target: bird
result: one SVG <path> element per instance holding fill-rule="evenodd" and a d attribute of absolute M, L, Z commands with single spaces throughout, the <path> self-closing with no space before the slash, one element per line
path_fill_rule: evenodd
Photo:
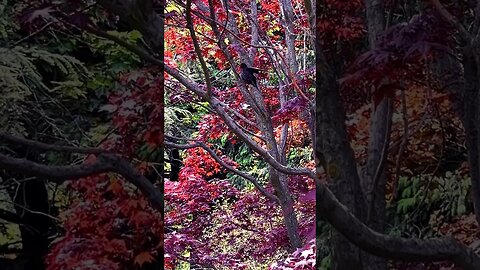
<path fill-rule="evenodd" d="M 258 89 L 257 79 L 255 75 L 253 74 L 257 73 L 258 74 L 261 70 L 256 68 L 250 67 L 248 67 L 245 63 L 241 63 L 240 67 L 241 71 L 240 76 L 244 83 L 248 85 L 249 84 L 257 88 Z"/>

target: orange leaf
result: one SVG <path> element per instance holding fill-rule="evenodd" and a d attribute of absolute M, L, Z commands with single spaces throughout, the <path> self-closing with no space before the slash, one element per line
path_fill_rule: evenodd
<path fill-rule="evenodd" d="M 123 191 L 123 187 L 119 180 L 115 180 L 108 186 L 107 190 L 111 191 L 115 194 L 119 194 Z"/>
<path fill-rule="evenodd" d="M 147 251 L 143 251 L 136 256 L 134 260 L 135 264 L 139 265 L 140 267 L 144 265 L 143 264 L 151 262 L 155 260 L 155 258 Z"/>

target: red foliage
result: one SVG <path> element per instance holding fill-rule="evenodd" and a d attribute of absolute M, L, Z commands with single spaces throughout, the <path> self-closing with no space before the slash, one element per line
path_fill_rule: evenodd
<path fill-rule="evenodd" d="M 280 207 L 267 199 L 255 189 L 241 192 L 219 179 L 225 178 L 224 170 L 201 149 L 187 150 L 179 181 L 175 182 L 165 181 L 165 198 L 167 206 L 165 217 L 167 231 L 165 243 L 167 261 L 164 268 L 171 269 L 179 260 L 206 266 L 219 265 L 233 269 L 243 269 L 247 267 L 243 262 L 254 259 L 260 261 L 266 260 L 280 250 L 289 247 L 288 239 Z M 309 101 L 301 98 L 296 98 L 298 89 L 294 89 L 294 85 L 306 92 L 307 98 L 311 98 L 308 92 L 313 83 L 314 69 L 300 70 L 295 76 L 295 82 L 285 79 L 281 88 L 274 82 L 279 80 L 266 50 L 260 49 L 256 51 L 252 65 L 263 70 L 258 75 L 259 87 L 269 114 L 273 117 L 275 135 L 280 136 L 281 123 L 290 122 L 290 131 L 293 135 L 287 144 L 287 149 L 297 146 L 305 147 L 306 137 L 303 132 L 308 132 L 305 114 Z M 235 84 L 228 81 L 218 80 L 213 82 L 213 95 L 225 104 L 224 107 L 238 124 L 254 134 L 259 134 L 259 127 L 255 120 L 254 113 L 251 107 L 247 105 L 240 91 Z M 282 25 L 281 10 L 278 2 L 260 1 L 258 5 L 258 17 L 259 35 L 268 37 L 280 58 L 284 55 L 286 33 Z M 235 34 L 241 44 L 251 42 L 251 1 L 229 1 L 228 11 L 223 8 L 220 1 L 213 1 L 217 24 L 222 32 L 226 20 L 235 16 L 237 27 Z M 300 228 L 303 239 L 310 239 L 314 222 L 314 204 L 307 195 L 313 188 L 313 184 L 303 178 L 291 177 L 288 182 L 295 199 L 295 208 L 301 216 Z M 199 31 L 198 40 L 203 58 L 215 69 L 221 71 L 239 68 L 231 65 L 215 40 L 211 38 L 215 36 L 211 28 L 201 16 L 193 16 L 193 24 Z M 166 62 L 175 65 L 190 65 L 196 58 L 188 31 L 175 27 L 166 27 Z M 205 114 L 197 124 L 198 132 L 197 138 L 207 143 L 227 137 L 228 145 L 235 148 L 239 145 L 237 140 L 217 114 Z M 307 16 L 303 9 L 303 1 L 296 0 L 292 2 L 295 12 L 295 29 L 293 34 L 301 35 L 310 31 Z M 166 80 L 171 89 L 169 100 L 175 104 L 188 104 L 193 98 L 174 80 Z M 167 25 L 185 25 L 184 13 L 175 11 L 167 17 Z M 192 11 L 209 17 L 208 0 L 196 1 Z M 233 43 L 227 42 L 227 50 L 236 60 L 238 52 L 244 48 Z M 289 101 L 281 106 L 279 97 L 280 90 Z M 269 192 L 273 192 L 272 186 L 263 184 Z M 189 251 L 189 257 L 185 257 L 185 251 Z"/>
<path fill-rule="evenodd" d="M 331 47 L 336 41 L 345 41 L 349 42 L 362 38 L 365 29 L 362 17 L 363 15 L 363 1 L 359 0 L 349 1 L 328 0 L 323 3 L 322 8 L 321 16 L 318 16 L 317 21 L 317 29 L 322 35 L 322 40 L 327 47 Z"/>
<path fill-rule="evenodd" d="M 160 77 L 155 69 L 145 69 L 125 74 L 121 78 L 122 87 L 115 93 L 109 96 L 109 104 L 103 107 L 104 110 L 112 114 L 112 120 L 116 128 L 118 136 L 114 139 L 106 142 L 105 146 L 118 152 L 130 155 L 134 153 L 145 142 L 154 147 L 161 145 L 163 141 L 163 95 L 163 81 Z"/>
<path fill-rule="evenodd" d="M 242 269 L 246 266 L 240 262 L 253 258 L 260 260 L 267 259 L 280 248 L 289 246 L 286 230 L 282 222 L 282 216 L 278 205 L 268 200 L 257 191 L 245 192 L 240 192 L 232 187 L 226 182 L 220 180 L 208 181 L 204 180 L 207 176 L 202 168 L 206 166 L 213 170 L 217 168 L 213 163 L 207 162 L 199 166 L 198 162 L 204 151 L 190 151 L 180 175 L 180 182 L 165 181 L 165 198 L 169 206 L 166 212 L 165 221 L 166 227 L 176 227 L 175 232 L 166 234 L 165 247 L 171 266 L 178 260 L 182 260 L 201 265 L 218 265 L 229 266 L 235 269 Z M 302 177 L 290 177 L 289 188 L 297 199 L 296 209 L 301 213 L 300 232 L 305 239 L 310 239 L 314 236 L 315 201 L 307 195 L 314 189 L 312 180 Z M 224 241 L 237 248 L 235 252 L 223 253 L 219 251 Z M 238 237 L 239 230 L 245 232 L 253 232 L 248 237 L 248 243 L 242 242 L 243 237 Z M 188 258 L 183 257 L 185 250 L 194 250 Z M 229 204 L 227 212 L 221 207 L 222 203 Z M 270 187 L 266 187 L 270 193 L 274 190 Z M 205 233 L 210 230 L 210 234 Z"/>
<path fill-rule="evenodd" d="M 304 112 L 308 107 L 308 100 L 300 96 L 298 96 L 286 102 L 275 114 L 272 118 L 275 121 L 279 121 L 282 123 L 288 122 L 292 120 L 301 118 L 300 113 Z"/>
<path fill-rule="evenodd" d="M 348 68 L 348 75 L 341 79 L 344 97 L 349 97 L 348 103 L 353 103 L 360 104 L 357 100 L 353 100 L 352 97 L 359 97 L 358 92 L 368 93 L 373 86 L 375 91 L 371 94 L 375 103 L 376 105 L 385 97 L 393 97 L 395 90 L 403 88 L 402 84 L 406 82 L 410 82 L 424 79 L 424 71 L 425 61 L 432 58 L 436 53 L 442 53 L 449 52 L 448 44 L 452 43 L 450 32 L 453 29 L 446 24 L 436 12 L 430 11 L 422 14 L 414 16 L 408 23 L 398 24 L 388 29 L 384 32 L 379 40 L 378 45 L 373 49 L 366 52 L 357 58 Z"/>
<path fill-rule="evenodd" d="M 130 185 L 124 184 L 120 179 L 110 178 L 106 174 L 90 177 L 70 183 L 68 187 L 81 194 L 65 213 L 66 218 L 64 223 L 65 235 L 59 238 L 54 242 L 46 261 L 48 270 L 63 269 L 135 269 L 136 265 L 145 263 L 149 261 L 155 261 L 158 256 L 163 256 L 163 225 L 161 215 L 150 207 L 143 195 Z"/>
<path fill-rule="evenodd" d="M 137 269 L 143 265 L 156 261 L 164 254 L 163 247 L 163 223 L 162 216 L 150 206 L 148 201 L 137 189 L 120 178 L 112 177 L 106 173 L 77 180 L 69 184 L 68 188 L 78 194 L 75 201 L 69 206 L 69 210 L 65 212 L 64 226 L 65 234 L 55 241 L 46 260 L 48 269 L 132 269 Z M 140 146 L 146 143 L 157 147 L 163 140 L 162 128 L 163 122 L 163 98 L 161 90 L 162 81 L 157 78 L 155 70 L 146 69 L 141 71 L 126 74 L 122 77 L 123 91 L 109 97 L 110 105 L 104 106 L 104 110 L 113 114 L 113 123 L 117 129 L 117 136 L 103 144 L 104 148 L 129 156 L 133 155 Z M 141 163 L 137 168 L 142 173 L 145 169 L 145 164 Z"/>

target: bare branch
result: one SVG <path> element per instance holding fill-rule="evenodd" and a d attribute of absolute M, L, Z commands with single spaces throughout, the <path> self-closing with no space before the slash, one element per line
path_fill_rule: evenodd
<path fill-rule="evenodd" d="M 164 144 L 166 147 L 180 149 L 184 149 L 182 150 L 200 147 L 207 151 L 213 159 L 223 167 L 229 171 L 251 182 L 264 196 L 273 201 L 277 203 L 279 202 L 277 197 L 264 189 L 252 175 L 246 173 L 239 170 L 228 164 L 224 161 L 209 147 L 203 142 L 197 141 L 191 144 L 186 145 L 176 144 L 171 142 L 165 141 Z"/>
<path fill-rule="evenodd" d="M 330 190 L 316 179 L 317 206 L 321 215 L 338 231 L 351 242 L 366 251 L 374 255 L 391 259 L 414 261 L 437 261 L 450 260 L 463 269 L 468 270 L 473 270 L 480 269 L 480 258 L 472 249 L 467 247 L 450 237 L 434 238 L 425 240 L 413 238 L 399 238 L 381 234 L 372 230 L 359 220 L 340 202 L 336 198 Z"/>
<path fill-rule="evenodd" d="M 137 171 L 130 163 L 117 155 L 103 153 L 98 155 L 97 160 L 92 163 L 77 165 L 62 166 L 46 165 L 41 164 L 24 159 L 15 158 L 6 155 L 0 154 L 0 168 L 18 172 L 27 175 L 32 175 L 46 177 L 56 179 L 58 183 L 68 179 L 77 179 L 107 172 L 114 172 L 120 174 L 127 180 L 139 188 L 142 193 L 146 196 L 157 210 L 162 212 L 164 204 L 162 195 L 158 189 L 144 176 Z"/>
<path fill-rule="evenodd" d="M 294 20 L 294 13 L 292 3 L 291 1 L 284 0 L 280 0 L 280 7 L 282 15 L 282 20 L 281 20 L 283 27 L 285 31 L 285 42 L 287 46 L 287 55 L 288 67 L 292 69 L 291 72 L 292 72 L 291 77 L 292 81 L 296 82 L 296 74 L 298 71 L 298 65 L 296 57 L 295 44 L 295 28 L 293 24 Z"/>
<path fill-rule="evenodd" d="M 24 145 L 43 150 L 51 151 L 66 152 L 78 153 L 87 154 L 96 154 L 107 153 L 108 151 L 103 149 L 97 148 L 84 148 L 68 146 L 56 145 L 48 144 L 19 137 L 11 135 L 6 133 L 0 132 L 0 140 L 4 140 Z"/>
<path fill-rule="evenodd" d="M 14 43 L 10 46 L 9 47 L 9 48 L 13 48 L 19 45 L 25 41 L 45 31 L 50 26 L 55 22 L 53 21 L 51 21 L 47 23 L 39 29 L 33 32 L 27 36 L 24 37 L 20 39 Z"/>
<path fill-rule="evenodd" d="M 257 51 L 258 50 L 256 46 L 258 46 L 259 42 L 259 35 L 258 18 L 257 1 L 255 0 L 251 0 L 250 3 L 251 15 L 250 13 L 249 19 L 253 20 L 254 22 L 251 26 L 251 40 L 250 44 L 251 46 L 249 52 L 249 58 L 251 59 L 255 59 L 255 55 Z"/>
<path fill-rule="evenodd" d="M 368 192 L 367 197 L 368 201 L 367 218 L 367 222 L 371 222 L 372 214 L 374 210 L 375 203 L 375 197 L 381 194 L 376 194 L 375 190 L 381 182 L 382 175 L 385 171 L 385 165 L 388 158 L 388 150 L 390 142 L 391 131 L 393 110 L 394 105 L 392 99 L 388 98 L 387 100 L 384 100 L 387 112 L 382 120 L 378 119 L 376 114 L 374 116 L 372 126 L 374 129 L 380 131 L 384 129 L 384 134 L 375 134 L 376 136 L 372 135 L 373 139 L 369 145 L 369 147 L 377 148 L 379 143 L 382 143 L 382 147 L 381 149 L 380 156 L 376 156 L 374 151 L 372 151 L 370 158 L 367 162 L 371 162 L 373 167 L 373 162 L 378 158 L 372 180 L 372 184 Z M 381 135 L 383 137 L 383 141 L 379 141 Z M 368 174 L 369 178 L 373 175 Z"/>
<path fill-rule="evenodd" d="M 286 154 L 287 146 L 288 133 L 289 129 L 289 124 L 287 123 L 283 125 L 282 126 L 281 134 L 279 144 L 279 150 L 281 158 L 284 159 Z M 282 160 L 283 164 L 286 160 Z"/>
<path fill-rule="evenodd" d="M 476 38 L 478 38 L 480 27 L 480 0 L 476 0 L 477 4 L 476 2 L 475 12 L 475 16 L 473 24 L 473 33 L 476 33 Z"/>
<path fill-rule="evenodd" d="M 199 44 L 193 24 L 192 16 L 191 15 L 191 0 L 187 0 L 186 13 L 187 27 L 190 33 L 194 47 L 195 52 L 200 62 L 204 75 L 207 88 L 207 97 L 210 97 L 212 94 L 212 88 L 210 74 L 205 61 L 202 55 L 201 49 Z"/>
<path fill-rule="evenodd" d="M 0 155 L 0 167 L 9 170 L 19 172 L 26 175 L 32 175 L 52 178 L 57 180 L 58 183 L 68 179 L 76 179 L 110 171 L 112 169 L 107 163 L 100 161 L 91 164 L 87 164 L 64 166 L 50 166 L 37 163 L 24 159 L 16 158 L 1 154 Z"/>
<path fill-rule="evenodd" d="M 247 124 L 252 126 L 256 126 L 256 124 L 241 114 L 241 113 L 230 107 L 226 104 L 222 102 L 222 106 L 223 105 L 236 116 L 246 123 Z"/>

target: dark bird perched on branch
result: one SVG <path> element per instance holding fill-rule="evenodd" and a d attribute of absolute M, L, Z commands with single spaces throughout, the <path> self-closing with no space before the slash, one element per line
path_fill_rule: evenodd
<path fill-rule="evenodd" d="M 257 73 L 258 74 L 261 70 L 256 68 L 250 67 L 249 67 L 244 63 L 243 62 L 240 66 L 241 70 L 240 76 L 244 83 L 248 85 L 248 84 L 252 85 L 258 89 L 257 79 L 255 75 L 253 74 Z"/>

